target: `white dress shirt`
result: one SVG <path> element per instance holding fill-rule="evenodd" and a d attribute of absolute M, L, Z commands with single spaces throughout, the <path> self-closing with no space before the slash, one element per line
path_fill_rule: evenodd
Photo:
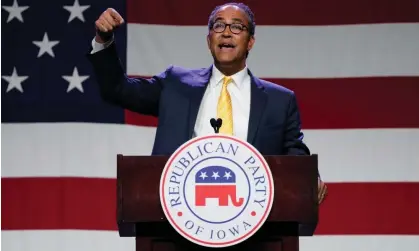
<path fill-rule="evenodd" d="M 244 69 L 231 76 L 233 80 L 233 82 L 229 84 L 227 88 L 231 96 L 233 116 L 233 132 L 235 136 L 245 141 L 247 140 L 248 127 L 250 108 L 250 104 L 251 82 L 250 77 L 247 71 L 247 66 Z M 194 129 L 193 137 L 206 135 L 214 133 L 214 129 L 211 127 L 210 120 L 212 118 L 217 118 L 217 106 L 219 97 L 221 93 L 223 80 L 223 75 L 214 65 L 212 68 L 212 74 L 200 105 Z M 93 49 L 90 53 L 94 53 L 106 48 L 113 42 L 113 39 L 104 44 L 97 43 L 93 38 L 92 45 Z"/>
<path fill-rule="evenodd" d="M 227 89 L 231 96 L 233 116 L 233 132 L 235 136 L 245 141 L 247 140 L 247 136 L 250 108 L 250 77 L 247 71 L 247 66 L 243 70 L 231 76 L 234 81 L 228 85 Z M 200 136 L 214 133 L 214 130 L 209 122 L 211 118 L 217 118 L 217 106 L 219 97 L 221 93 L 224 75 L 214 66 L 212 68 L 212 74 L 208 85 L 200 105 L 194 130 L 194 136 Z"/>

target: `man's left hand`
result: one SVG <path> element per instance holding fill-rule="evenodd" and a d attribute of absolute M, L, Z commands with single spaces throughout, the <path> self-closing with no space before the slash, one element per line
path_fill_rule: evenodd
<path fill-rule="evenodd" d="M 318 179 L 318 198 L 319 204 L 323 202 L 324 199 L 327 194 L 327 187 L 325 183 L 319 178 Z"/>

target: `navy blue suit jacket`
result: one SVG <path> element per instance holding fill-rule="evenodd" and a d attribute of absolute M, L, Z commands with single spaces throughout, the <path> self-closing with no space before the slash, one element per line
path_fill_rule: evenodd
<path fill-rule="evenodd" d="M 194 127 L 201 101 L 212 72 L 212 67 L 191 70 L 173 66 L 168 67 L 165 71 L 149 79 L 127 77 L 121 64 L 114 44 L 106 49 L 87 56 L 92 64 L 100 89 L 101 95 L 104 100 L 119 106 L 142 114 L 157 116 L 159 121 L 152 153 L 154 155 L 170 155 L 182 144 L 192 138 Z M 248 128 L 248 141 L 264 155 L 310 155 L 309 150 L 303 141 L 299 111 L 294 93 L 290 90 L 276 84 L 257 78 L 249 71 L 251 79 L 251 104 Z"/>

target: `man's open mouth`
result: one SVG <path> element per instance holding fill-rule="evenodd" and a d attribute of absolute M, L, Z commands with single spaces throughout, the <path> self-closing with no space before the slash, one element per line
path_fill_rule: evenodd
<path fill-rule="evenodd" d="M 221 43 L 223 44 L 219 44 L 219 48 L 222 49 L 231 49 L 235 48 L 235 45 L 228 43 Z"/>

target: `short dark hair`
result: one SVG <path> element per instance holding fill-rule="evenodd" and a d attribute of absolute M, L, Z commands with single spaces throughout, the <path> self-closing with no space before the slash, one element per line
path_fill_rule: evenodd
<path fill-rule="evenodd" d="M 250 8 L 246 5 L 242 3 L 231 2 L 222 5 L 216 6 L 212 12 L 211 13 L 209 17 L 208 25 L 208 29 L 211 30 L 213 26 L 214 22 L 214 18 L 216 14 L 220 9 L 221 8 L 225 6 L 230 5 L 236 6 L 243 10 L 247 15 L 249 24 L 248 30 L 249 28 L 249 33 L 252 37 L 255 33 L 255 29 L 256 25 L 254 15 Z"/>

